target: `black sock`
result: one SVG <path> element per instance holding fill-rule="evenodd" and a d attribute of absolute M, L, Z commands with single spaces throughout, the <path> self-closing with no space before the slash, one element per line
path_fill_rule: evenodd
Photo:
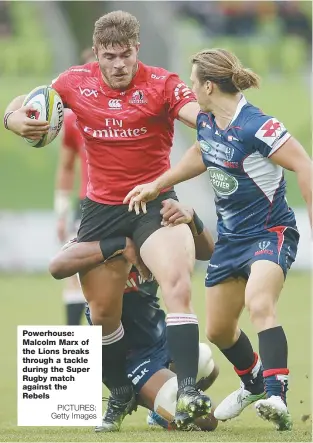
<path fill-rule="evenodd" d="M 196 315 L 192 314 L 168 314 L 166 319 L 167 323 L 167 341 L 170 354 L 174 362 L 177 375 L 178 385 L 178 391 L 188 386 L 195 387 L 198 370 L 199 350 L 199 336 L 198 321 Z"/>
<path fill-rule="evenodd" d="M 262 331 L 258 333 L 259 341 L 259 347 L 260 357 L 262 361 L 264 371 L 272 369 L 279 369 L 281 368 L 286 369 L 287 367 L 288 351 L 287 340 L 283 329 L 280 325 L 276 327 L 272 328 Z"/>
<path fill-rule="evenodd" d="M 102 348 L 102 377 L 108 387 L 113 395 L 124 398 L 126 400 L 131 397 L 133 390 L 131 381 L 127 378 L 126 361 L 126 346 L 123 327 L 121 323 L 119 328 L 113 333 L 107 336 L 104 336 L 102 340 L 103 345 Z"/>
<path fill-rule="evenodd" d="M 67 325 L 80 325 L 82 315 L 84 311 L 85 307 L 85 303 L 68 303 L 70 304 L 66 304 L 66 311 Z"/>
<path fill-rule="evenodd" d="M 225 356 L 234 366 L 237 370 L 241 371 L 246 370 L 252 366 L 255 360 L 255 356 L 250 340 L 242 330 L 241 331 L 240 335 L 236 343 L 227 349 L 221 349 L 221 351 Z"/>
<path fill-rule="evenodd" d="M 260 356 L 262 360 L 264 371 L 263 371 L 265 390 L 268 397 L 274 396 L 278 396 L 287 404 L 286 394 L 288 390 L 288 377 L 289 371 L 287 367 L 288 349 L 287 340 L 283 329 L 281 326 L 279 326 L 262 331 L 258 334 L 259 338 L 259 344 Z"/>

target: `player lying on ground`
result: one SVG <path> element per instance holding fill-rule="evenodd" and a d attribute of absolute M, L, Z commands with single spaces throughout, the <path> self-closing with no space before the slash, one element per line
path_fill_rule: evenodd
<path fill-rule="evenodd" d="M 127 362 L 127 373 L 134 386 L 135 392 L 139 396 L 138 403 L 147 407 L 153 412 L 152 416 L 158 424 L 168 429 L 175 429 L 173 422 L 175 413 L 177 390 L 177 377 L 170 366 L 171 358 L 167 348 L 165 315 L 164 311 L 160 308 L 157 296 L 158 284 L 154 279 L 144 281 L 137 269 L 133 266 L 126 285 L 123 299 L 122 322 L 124 328 L 128 351 Z M 53 276 L 59 279 L 69 277 L 79 272 L 85 272 L 92 267 L 99 265 L 113 256 L 116 251 L 133 264 L 138 265 L 139 261 L 132 240 L 124 238 L 125 247 L 121 248 L 120 239 L 111 239 L 98 242 L 68 243 L 63 249 L 52 261 L 50 268 Z M 185 223 L 189 223 L 194 235 L 196 245 L 196 258 L 203 260 L 207 260 L 211 257 L 214 246 L 213 240 L 209 233 L 205 230 L 201 221 L 197 218 L 192 222 L 195 213 L 174 200 L 163 201 L 162 215 L 166 218 L 171 216 Z M 199 364 L 198 368 L 197 387 L 203 391 L 209 388 L 218 375 L 218 370 L 213 361 L 210 349 L 206 344 L 200 343 Z M 214 430 L 218 424 L 211 413 L 206 417 L 197 419 L 192 424 L 191 429 Z M 88 306 L 86 314 L 89 323 L 92 324 Z M 98 427 L 95 431 L 103 431 L 104 427 Z M 105 373 L 102 381 L 106 384 Z"/>
<path fill-rule="evenodd" d="M 293 211 L 288 207 L 283 168 L 293 171 L 297 176 L 301 193 L 307 204 L 310 220 L 312 224 L 312 162 L 299 142 L 292 137 L 280 122 L 247 102 L 241 91 L 260 84 L 256 74 L 244 68 L 234 55 L 222 48 L 200 51 L 193 59 L 191 82 L 201 108 L 197 122 L 197 142 L 186 154 L 178 165 L 153 182 L 139 186 L 129 193 L 124 202 L 130 202 L 130 209 L 155 198 L 163 189 L 201 174 L 207 170 L 215 193 L 218 237 L 205 281 L 207 308 L 207 338 L 220 348 L 224 355 L 233 365 L 241 380 L 241 388 L 230 395 L 215 409 L 215 417 L 222 420 L 230 419 L 240 414 L 245 407 L 258 400 L 255 405 L 258 413 L 262 418 L 273 421 L 279 430 L 290 430 L 293 424 L 287 408 L 286 395 L 288 387 L 287 342 L 284 331 L 277 318 L 276 305 L 288 271 L 296 256 L 299 236 Z M 248 309 L 251 321 L 258 334 L 261 363 L 248 338 L 239 328 L 238 320 L 245 305 Z"/>
<path fill-rule="evenodd" d="M 167 311 L 168 345 L 176 366 L 179 390 L 177 405 L 176 423 L 183 428 L 193 416 L 205 415 L 210 409 L 210 399 L 195 389 L 197 375 L 199 334 L 198 321 L 191 304 L 191 275 L 194 267 L 195 253 L 192 235 L 186 225 L 175 226 L 171 229 L 161 226 L 160 210 L 162 201 L 171 198 L 178 199 L 172 189 L 167 189 L 153 202 L 149 204 L 148 214 L 137 215 L 129 212 L 123 202 L 125 195 L 138 183 L 154 180 L 170 168 L 170 153 L 172 145 L 175 119 L 195 128 L 199 107 L 192 92 L 177 75 L 160 68 L 145 65 L 138 60 L 139 42 L 139 22 L 134 16 L 122 11 L 115 11 L 101 17 L 95 24 L 93 39 L 96 62 L 74 67 L 61 74 L 53 83 L 53 87 L 60 95 L 65 105 L 75 113 L 80 131 L 85 141 L 89 179 L 87 197 L 84 202 L 82 219 L 78 234 L 78 242 L 88 242 L 120 237 L 129 237 L 133 239 L 145 264 L 151 271 L 160 285 Z M 115 406 L 113 410 L 108 409 L 107 429 L 118 429 L 126 415 L 135 407 L 135 397 L 132 385 L 126 375 L 126 350 L 121 318 L 123 291 L 131 267 L 119 256 L 114 262 L 107 263 L 80 276 L 83 293 L 89 304 L 93 323 L 102 326 L 103 340 L 103 355 L 108 383 Z M 25 96 L 21 96 L 13 100 L 6 110 L 5 126 L 17 135 L 32 139 L 40 138 L 48 129 L 47 123 L 28 118 L 28 107 L 21 107 Z"/>

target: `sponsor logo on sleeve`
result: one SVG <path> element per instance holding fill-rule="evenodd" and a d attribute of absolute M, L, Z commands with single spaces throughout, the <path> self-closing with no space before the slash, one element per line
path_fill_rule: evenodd
<path fill-rule="evenodd" d="M 182 99 L 190 97 L 192 94 L 192 92 L 188 86 L 187 87 L 185 83 L 179 83 L 176 87 L 174 91 L 174 93 L 176 100 L 182 100 Z"/>
<path fill-rule="evenodd" d="M 255 135 L 256 138 L 267 144 L 267 145 L 272 148 L 276 146 L 279 141 L 282 135 L 282 134 L 286 132 L 286 129 L 283 124 L 276 119 L 274 118 L 270 118 L 263 124 L 261 128 L 259 128 Z"/>

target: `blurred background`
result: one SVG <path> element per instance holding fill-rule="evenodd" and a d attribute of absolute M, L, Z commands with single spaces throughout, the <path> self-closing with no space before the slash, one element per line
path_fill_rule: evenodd
<path fill-rule="evenodd" d="M 54 2 L 0 1 L 0 56 L 1 113 L 13 97 L 26 93 L 38 85 L 47 84 L 61 72 L 72 65 L 79 64 L 81 51 L 91 46 L 94 21 L 104 13 L 116 9 L 124 9 L 135 14 L 141 22 L 141 44 L 140 59 L 148 64 L 161 66 L 178 73 L 188 84 L 190 72 L 189 59 L 194 52 L 205 47 L 222 47 L 234 51 L 245 65 L 253 69 L 263 77 L 261 90 L 248 92 L 246 96 L 265 112 L 281 120 L 289 130 L 310 153 L 311 147 L 311 116 L 310 112 L 311 74 L 311 2 L 291 1 L 228 1 L 127 2 L 80 1 Z M 2 190 L 0 194 L 0 268 L 7 271 L 24 270 L 45 270 L 50 256 L 57 248 L 52 208 L 55 171 L 59 140 L 42 149 L 31 148 L 0 125 L 0 159 L 1 165 L 0 186 Z M 212 196 L 208 178 L 204 176 L 177 187 L 180 199 L 193 205 L 214 233 L 215 225 L 215 212 L 211 204 Z M 299 229 L 304 233 L 296 266 L 309 268 L 309 253 L 307 240 L 308 226 L 303 201 L 299 193 L 295 177 L 287 172 L 289 204 L 297 210 Z M 177 123 L 176 137 L 171 162 L 176 162 L 194 139 L 194 132 Z"/>
<path fill-rule="evenodd" d="M 81 50 L 91 46 L 94 22 L 100 16 L 112 10 L 122 9 L 133 13 L 141 21 L 141 42 L 140 59 L 145 63 L 163 67 L 179 74 L 188 85 L 190 72 L 189 59 L 193 53 L 206 47 L 221 47 L 234 51 L 245 65 L 262 75 L 262 89 L 246 93 L 247 98 L 264 111 L 280 119 L 311 155 L 311 102 L 312 5 L 310 1 L 178 1 L 174 2 L 70 1 L 0 1 L 0 114 L 15 96 L 28 93 L 36 86 L 47 84 L 61 72 L 72 65 L 79 64 Z M 22 140 L 3 128 L 0 124 L 0 298 L 5 315 L 1 325 L 4 350 L 10 343 L 14 348 L 15 334 L 12 328 L 17 324 L 63 324 L 64 318 L 61 295 L 63 283 L 54 281 L 46 272 L 49 260 L 59 247 L 56 232 L 56 221 L 53 209 L 55 175 L 59 146 L 59 139 L 43 149 L 32 148 Z M 308 347 L 310 339 L 310 274 L 312 253 L 310 232 L 307 213 L 294 176 L 287 172 L 288 190 L 288 202 L 296 211 L 301 238 L 298 258 L 288 279 L 282 304 L 282 317 L 288 331 L 295 337 L 291 347 L 296 356 L 291 363 L 303 378 L 301 389 L 304 397 L 309 395 L 308 380 L 304 381 L 304 374 L 310 371 L 309 355 L 300 351 L 306 347 L 304 341 L 298 350 L 295 331 L 306 334 Z M 177 187 L 180 200 L 192 205 L 215 235 L 215 212 L 209 178 L 205 175 Z M 196 134 L 178 122 L 171 162 L 176 163 L 194 140 Z M 203 312 L 203 283 L 204 270 L 200 267 L 195 276 L 195 286 L 199 294 L 197 304 Z M 14 423 L 15 405 L 9 402 L 9 407 L 0 408 L 0 422 Z M 16 381 L 3 378 L 1 389 L 3 400 L 13 395 Z M 9 354 L 3 365 L 7 375 L 15 369 L 15 354 Z"/>

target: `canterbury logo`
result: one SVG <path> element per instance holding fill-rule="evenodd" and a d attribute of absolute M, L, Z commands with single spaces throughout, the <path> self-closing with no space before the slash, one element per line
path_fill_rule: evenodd
<path fill-rule="evenodd" d="M 79 88 L 81 95 L 88 97 L 92 96 L 92 95 L 97 98 L 98 96 L 98 92 L 97 90 L 83 89 L 80 87 Z"/>
<path fill-rule="evenodd" d="M 112 99 L 110 100 L 109 100 L 108 104 L 110 108 L 113 108 L 118 109 L 122 108 L 121 100 L 117 99 Z"/>

